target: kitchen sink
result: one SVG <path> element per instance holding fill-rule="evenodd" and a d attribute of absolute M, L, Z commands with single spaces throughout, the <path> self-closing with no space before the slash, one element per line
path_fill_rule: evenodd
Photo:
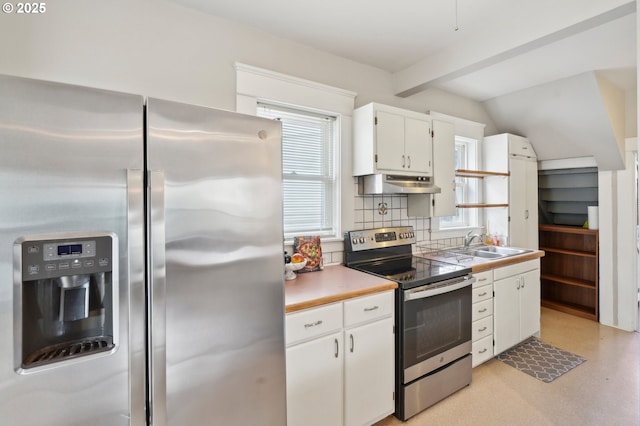
<path fill-rule="evenodd" d="M 514 248 L 484 245 L 482 246 L 475 246 L 467 248 L 462 248 L 451 250 L 452 253 L 468 256 L 490 259 L 496 259 L 527 253 L 533 250 Z"/>
<path fill-rule="evenodd" d="M 522 254 L 527 253 L 533 251 L 527 249 L 513 248 L 496 246 L 492 246 L 486 245 L 487 246 L 474 247 L 475 250 L 488 252 L 500 254 L 504 256 L 509 256 Z"/>
<path fill-rule="evenodd" d="M 505 255 L 498 253 L 488 251 L 473 249 L 460 249 L 452 251 L 458 254 L 477 257 L 486 258 L 498 258 L 505 257 Z"/>

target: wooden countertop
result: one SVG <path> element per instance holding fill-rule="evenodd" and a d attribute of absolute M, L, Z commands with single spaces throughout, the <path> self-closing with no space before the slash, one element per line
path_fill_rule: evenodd
<path fill-rule="evenodd" d="M 320 271 L 298 274 L 295 280 L 285 281 L 285 312 L 288 313 L 369 294 L 397 288 L 397 283 L 365 273 L 348 268 L 343 265 L 326 266 Z"/>
<path fill-rule="evenodd" d="M 321 271 L 298 274 L 295 280 L 285 281 L 285 312 L 289 313 L 365 295 L 397 288 L 397 283 L 362 272 L 351 269 L 343 265 L 327 266 Z M 480 272 L 525 261 L 536 259 L 545 256 L 544 250 L 536 250 L 522 255 L 511 256 L 495 260 L 481 258 L 460 262 L 459 264 L 473 267 L 471 272 Z"/>

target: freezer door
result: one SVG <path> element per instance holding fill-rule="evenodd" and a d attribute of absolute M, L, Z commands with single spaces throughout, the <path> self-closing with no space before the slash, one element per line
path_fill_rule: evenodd
<path fill-rule="evenodd" d="M 286 425 L 284 340 L 282 199 L 281 184 L 281 123 L 254 117 L 154 99 L 147 99 L 147 155 L 149 172 L 150 238 L 151 355 L 152 423 L 160 425 L 222 424 L 229 425 Z"/>
<path fill-rule="evenodd" d="M 0 423 L 8 425 L 145 425 L 144 337 L 143 186 L 143 98 L 139 96 L 0 75 L 0 278 Z M 37 368 L 21 369 L 20 354 L 34 336 L 22 333 L 29 331 L 62 344 L 64 335 L 85 336 L 88 328 L 100 329 L 103 319 L 115 323 L 109 331 L 116 344 L 99 353 L 34 364 Z M 37 256 L 32 257 L 34 264 L 20 265 L 24 253 L 34 253 L 46 247 L 57 247 L 57 261 L 45 261 Z M 93 243 L 100 245 L 103 240 L 114 244 L 106 250 L 103 272 L 94 272 L 100 261 L 91 255 L 90 248 Z M 73 274 L 86 280 L 79 285 L 61 278 L 47 278 L 46 274 L 69 266 L 77 269 Z M 23 268 L 40 269 L 39 281 L 24 279 Z M 106 303 L 104 289 L 110 283 L 118 283 L 111 300 Z M 13 251 L 26 241 L 49 241 L 48 245 L 30 243 L 23 253 Z M 30 305 L 24 303 L 28 296 L 34 299 Z"/>

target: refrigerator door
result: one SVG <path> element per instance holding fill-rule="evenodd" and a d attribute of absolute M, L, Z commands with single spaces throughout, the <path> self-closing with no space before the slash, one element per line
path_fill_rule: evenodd
<path fill-rule="evenodd" d="M 154 99 L 147 99 L 147 156 L 149 172 L 150 238 L 151 356 L 152 423 L 175 425 L 218 424 L 229 426 L 286 425 L 285 390 L 283 245 L 281 191 L 281 123 L 255 117 Z"/>
<path fill-rule="evenodd" d="M 138 96 L 0 75 L 0 266 L 0 416 L 2 425 L 145 425 L 144 338 L 144 287 L 142 190 L 143 146 L 143 98 Z M 76 357 L 62 351 L 60 361 L 45 362 L 32 369 L 20 357 L 32 337 L 27 330 L 58 343 L 67 335 L 85 335 L 88 327 L 103 329 L 105 320 L 113 325 L 114 346 L 104 351 Z M 24 270 L 45 272 L 38 264 L 43 258 L 37 255 L 28 263 L 23 253 L 36 253 L 49 247 L 57 260 L 46 262 L 46 273 L 62 272 L 63 267 L 77 268 L 70 278 L 46 278 L 29 281 Z M 107 244 L 101 261 L 91 254 L 95 241 Z M 105 287 L 117 282 L 114 299 L 104 306 Z M 90 273 L 102 261 L 108 266 L 108 272 Z M 20 252 L 21 242 L 30 242 L 26 250 Z M 40 287 L 31 293 L 30 286 Z"/>

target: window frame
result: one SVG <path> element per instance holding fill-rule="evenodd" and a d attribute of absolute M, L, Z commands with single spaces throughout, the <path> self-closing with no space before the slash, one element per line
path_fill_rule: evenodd
<path fill-rule="evenodd" d="M 331 169 L 326 173 L 319 175 L 301 175 L 298 179 L 296 171 L 290 172 L 286 171 L 283 164 L 282 174 L 283 186 L 283 214 L 284 216 L 285 190 L 284 185 L 286 181 L 311 182 L 321 182 L 324 186 L 331 186 L 327 191 L 329 199 L 322 200 L 321 204 L 325 206 L 322 215 L 331 217 L 327 221 L 329 227 L 316 229 L 310 228 L 290 231 L 284 230 L 284 240 L 291 240 L 296 236 L 308 236 L 317 235 L 323 238 L 334 238 L 341 233 L 340 226 L 340 195 L 341 191 L 340 158 L 339 154 L 340 150 L 339 136 L 340 130 L 340 116 L 337 114 L 295 105 L 284 104 L 280 102 L 273 102 L 269 100 L 259 99 L 257 116 L 267 116 L 260 113 L 261 108 L 271 108 L 273 112 L 268 114 L 268 118 L 281 119 L 273 117 L 281 112 L 285 115 L 297 115 L 305 117 L 313 117 L 332 120 L 330 135 L 324 135 L 323 139 L 333 146 L 323 149 L 323 161 L 329 161 L 328 165 L 319 167 Z M 283 139 L 283 155 L 284 153 L 284 137 Z"/>
<path fill-rule="evenodd" d="M 339 185 L 340 189 L 339 202 L 335 207 L 338 212 L 336 227 L 336 235 L 321 238 L 324 252 L 342 251 L 343 238 L 342 229 L 353 228 L 354 218 L 355 194 L 353 182 L 348 177 L 352 175 L 352 126 L 356 92 L 351 91 L 237 62 L 234 65 L 236 72 L 236 111 L 256 116 L 258 100 L 267 100 L 271 103 L 278 103 L 301 106 L 313 110 L 336 114 L 338 118 L 338 150 L 339 159 L 337 165 L 340 181 Z M 285 239 L 285 245 L 293 244 L 291 239 Z"/>
<path fill-rule="evenodd" d="M 445 231 L 462 229 L 463 230 L 474 229 L 479 226 L 480 218 L 479 212 L 475 209 L 456 208 L 457 214 L 453 216 L 438 218 L 438 230 Z M 457 169 L 477 169 L 479 141 L 475 139 L 456 135 L 455 140 L 456 153 L 459 152 L 457 147 L 462 147 L 463 155 L 461 161 L 457 161 Z M 479 184 L 478 179 L 456 176 L 455 180 L 456 198 L 456 203 L 477 203 L 481 195 L 481 187 Z M 461 217 L 461 220 L 451 221 L 446 220 L 453 217 Z M 459 197 L 460 192 L 463 194 L 461 200 Z"/>

